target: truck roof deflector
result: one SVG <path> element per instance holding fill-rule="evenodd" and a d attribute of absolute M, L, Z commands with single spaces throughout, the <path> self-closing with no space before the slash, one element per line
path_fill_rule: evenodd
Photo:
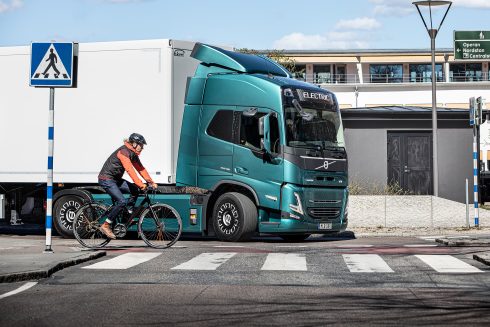
<path fill-rule="evenodd" d="M 290 77 L 289 73 L 285 68 L 271 60 L 255 55 L 245 54 L 226 50 L 216 47 L 199 43 L 196 43 L 192 52 L 191 57 L 192 57 L 208 65 L 215 65 L 227 68 L 238 72 L 254 74 L 253 73 L 269 74 L 286 77 Z"/>

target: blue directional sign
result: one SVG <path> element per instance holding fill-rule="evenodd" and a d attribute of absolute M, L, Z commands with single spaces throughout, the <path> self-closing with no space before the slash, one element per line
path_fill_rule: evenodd
<path fill-rule="evenodd" d="M 30 82 L 30 86 L 45 87 L 73 87 L 74 60 L 74 43 L 31 43 L 31 50 Z"/>

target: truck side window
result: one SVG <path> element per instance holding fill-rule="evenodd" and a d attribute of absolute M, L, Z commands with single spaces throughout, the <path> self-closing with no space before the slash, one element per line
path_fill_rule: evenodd
<path fill-rule="evenodd" d="M 241 115 L 240 133 L 239 142 L 240 145 L 247 147 L 253 150 L 261 150 L 261 137 L 259 134 L 259 119 L 266 114 L 262 113 L 259 113 L 252 117 L 249 117 Z M 279 135 L 279 126 L 277 118 L 271 115 L 270 119 L 271 127 L 270 125 L 271 139 L 271 149 L 273 153 L 278 153 L 280 148 Z"/>
<path fill-rule="evenodd" d="M 213 137 L 229 142 L 233 142 L 233 111 L 229 110 L 219 110 L 215 115 L 209 125 L 207 129 L 207 134 Z"/>

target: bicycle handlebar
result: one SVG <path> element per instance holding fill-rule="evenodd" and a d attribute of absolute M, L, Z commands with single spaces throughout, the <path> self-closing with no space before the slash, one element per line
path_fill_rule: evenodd
<path fill-rule="evenodd" d="M 144 189 L 140 190 L 140 194 L 147 194 L 151 192 L 156 192 L 157 190 L 157 188 L 154 188 L 150 185 L 146 185 L 148 186 Z"/>

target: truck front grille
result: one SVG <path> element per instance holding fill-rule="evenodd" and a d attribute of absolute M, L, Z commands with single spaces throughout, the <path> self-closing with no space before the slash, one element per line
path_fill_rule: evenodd
<path fill-rule="evenodd" d="M 341 208 L 308 208 L 308 215 L 313 218 L 316 219 L 333 219 L 337 218 L 340 214 L 341 210 Z"/>

